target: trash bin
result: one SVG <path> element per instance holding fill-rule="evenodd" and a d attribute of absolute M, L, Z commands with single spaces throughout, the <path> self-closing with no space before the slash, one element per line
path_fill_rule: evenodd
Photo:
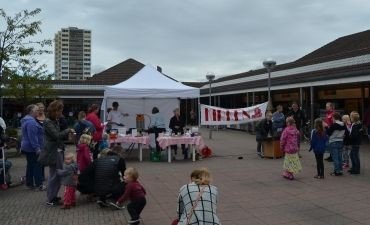
<path fill-rule="evenodd" d="M 282 150 L 280 148 L 280 140 L 275 138 L 274 138 L 271 137 L 266 139 L 262 142 L 263 150 L 264 157 L 269 158 L 280 158 L 284 156 L 284 154 Z"/>

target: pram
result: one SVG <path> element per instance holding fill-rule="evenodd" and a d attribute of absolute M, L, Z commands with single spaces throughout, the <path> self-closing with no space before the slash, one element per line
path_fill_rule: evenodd
<path fill-rule="evenodd" d="M 5 159 L 5 151 L 4 144 L 0 143 L 0 157 L 1 157 L 0 161 L 1 165 L 0 170 L 0 184 L 1 184 L 0 188 L 4 190 L 6 190 L 9 186 L 11 183 L 11 178 L 9 170 L 11 166 L 11 163 Z"/>
<path fill-rule="evenodd" d="M 5 190 L 9 188 L 9 187 L 13 187 L 21 185 L 24 183 L 24 179 L 22 176 L 19 181 L 15 183 L 12 183 L 11 179 L 10 170 L 11 166 L 12 168 L 12 163 L 6 159 L 5 155 L 6 145 L 7 139 L 2 136 L 0 142 L 0 164 L 1 162 L 0 171 L 0 189 Z"/>

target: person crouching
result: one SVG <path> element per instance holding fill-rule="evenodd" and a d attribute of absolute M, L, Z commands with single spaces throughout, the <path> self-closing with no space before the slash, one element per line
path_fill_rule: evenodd
<path fill-rule="evenodd" d="M 125 170 L 124 175 L 124 179 L 126 183 L 126 188 L 124 194 L 120 197 L 116 203 L 111 205 L 119 208 L 122 203 L 130 199 L 130 203 L 127 205 L 127 209 L 131 217 L 131 220 L 127 222 L 129 223 L 127 224 L 134 224 L 136 225 L 140 223 L 140 214 L 145 206 L 146 204 L 146 197 L 145 199 L 146 192 L 143 186 L 137 181 L 139 176 L 138 171 L 134 168 L 130 167 Z"/>

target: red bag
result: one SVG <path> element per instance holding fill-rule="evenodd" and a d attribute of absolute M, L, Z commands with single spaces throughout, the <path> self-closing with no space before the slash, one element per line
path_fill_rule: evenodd
<path fill-rule="evenodd" d="M 174 219 L 171 224 L 172 225 L 178 225 L 179 219 Z"/>
<path fill-rule="evenodd" d="M 206 158 L 211 156 L 212 154 L 212 150 L 207 146 L 206 146 L 201 150 L 201 154 L 203 158 Z"/>

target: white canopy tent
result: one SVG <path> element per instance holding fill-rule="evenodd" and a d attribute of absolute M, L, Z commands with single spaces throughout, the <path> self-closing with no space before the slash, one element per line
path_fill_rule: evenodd
<path fill-rule="evenodd" d="M 173 114 L 173 109 L 179 107 L 179 99 L 194 98 L 199 98 L 200 94 L 200 90 L 197 88 L 187 86 L 164 75 L 151 66 L 147 65 L 129 79 L 116 85 L 108 86 L 105 88 L 104 97 L 102 108 L 106 113 L 107 108 L 111 107 L 112 103 L 116 101 L 120 105 L 118 110 L 123 113 L 127 113 L 130 115 L 124 118 L 124 123 L 127 128 L 136 128 L 136 114 L 142 114 L 151 115 L 152 108 L 156 106 L 165 119 L 166 127 L 168 127 L 169 121 Z M 145 117 L 145 127 L 148 127 L 150 122 L 148 117 Z M 104 120 L 106 120 L 105 113 L 104 114 Z"/>

